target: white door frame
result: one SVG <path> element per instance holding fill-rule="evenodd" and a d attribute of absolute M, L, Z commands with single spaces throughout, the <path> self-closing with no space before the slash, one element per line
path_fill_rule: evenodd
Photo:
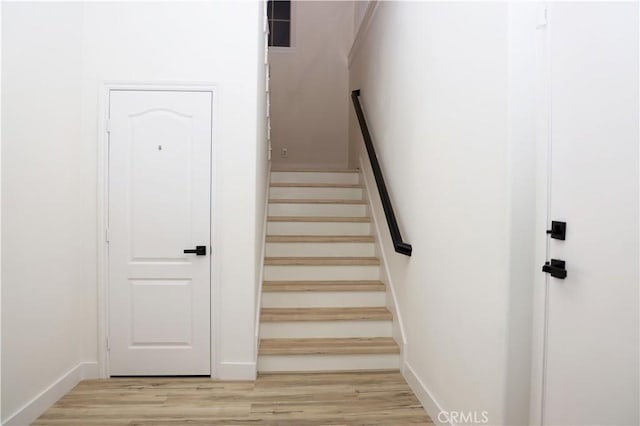
<path fill-rule="evenodd" d="M 546 344 L 547 332 L 547 314 L 549 275 L 541 272 L 541 267 L 547 259 L 549 244 L 549 239 L 546 233 L 550 220 L 550 193 L 551 117 L 551 84 L 550 37 L 551 27 L 547 13 L 549 6 L 545 3 L 540 6 L 539 14 L 540 18 L 536 32 L 538 33 L 536 59 L 537 64 L 536 110 L 537 114 L 536 131 L 536 200 L 534 249 L 536 270 L 533 282 L 532 333 L 531 388 L 529 419 L 529 425 L 542 425 L 543 420 L 545 381 Z"/>
<path fill-rule="evenodd" d="M 210 92 L 212 96 L 212 108 L 211 133 L 212 137 L 211 158 L 211 252 L 210 289 L 211 349 L 211 378 L 216 377 L 219 370 L 219 360 L 216 353 L 220 346 L 218 340 L 219 308 L 218 304 L 220 268 L 218 258 L 221 248 L 218 230 L 220 217 L 219 198 L 220 191 L 218 174 L 220 162 L 217 145 L 217 86 L 213 83 L 169 83 L 147 82 L 103 82 L 99 86 L 97 166 L 97 280 L 98 370 L 100 378 L 109 378 L 108 350 L 107 345 L 108 337 L 109 311 L 108 288 L 109 281 L 108 260 L 107 223 L 109 202 L 108 197 L 109 175 L 107 125 L 109 114 L 109 96 L 111 91 L 125 90 L 146 91 L 187 91 Z"/>

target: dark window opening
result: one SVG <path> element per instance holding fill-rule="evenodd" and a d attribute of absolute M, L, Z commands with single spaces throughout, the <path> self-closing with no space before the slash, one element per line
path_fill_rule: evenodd
<path fill-rule="evenodd" d="M 291 1 L 267 1 L 267 14 L 269 26 L 269 46 L 278 47 L 291 47 Z"/>

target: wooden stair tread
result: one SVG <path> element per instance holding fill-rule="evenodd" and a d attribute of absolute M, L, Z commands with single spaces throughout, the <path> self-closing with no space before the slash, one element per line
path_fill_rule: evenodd
<path fill-rule="evenodd" d="M 284 266 L 295 265 L 317 265 L 321 266 L 340 265 L 344 265 L 348 266 L 355 265 L 361 266 L 374 265 L 379 265 L 381 261 L 376 257 L 349 257 L 345 256 L 335 257 L 312 257 L 265 257 L 264 265 L 280 265 Z"/>
<path fill-rule="evenodd" d="M 392 314 L 386 307 L 350 307 L 348 308 L 263 308 L 261 312 L 261 320 L 266 322 L 303 321 L 363 321 L 392 320 Z"/>
<path fill-rule="evenodd" d="M 391 354 L 400 352 L 399 347 L 392 337 L 376 337 L 374 338 L 294 338 L 272 339 L 260 339 L 259 355 L 340 355 L 363 354 Z"/>
<path fill-rule="evenodd" d="M 379 281 L 265 281 L 263 284 L 263 292 L 320 292 L 324 291 L 329 292 L 352 291 L 385 291 L 385 285 Z"/>
<path fill-rule="evenodd" d="M 364 187 L 359 184 L 328 183 L 315 183 L 293 182 L 273 182 L 269 185 L 272 187 L 282 187 L 305 188 L 348 188 L 361 189 Z"/>
<path fill-rule="evenodd" d="M 269 216 L 268 219 L 269 222 L 359 222 L 368 223 L 372 220 L 368 217 L 349 217 L 315 216 Z"/>
<path fill-rule="evenodd" d="M 356 235 L 352 236 L 346 235 L 332 235 L 334 236 L 326 235 L 269 235 L 265 237 L 267 243 L 346 243 L 371 243 L 375 241 L 375 237 L 368 235 L 362 235 L 360 236 Z"/>
<path fill-rule="evenodd" d="M 302 173 L 306 172 L 317 173 L 358 173 L 361 171 L 358 169 L 338 169 L 316 168 L 279 168 L 275 169 L 272 169 L 271 172 L 292 172 L 297 173 L 302 172 Z"/>
<path fill-rule="evenodd" d="M 349 204 L 358 205 L 363 205 L 367 204 L 367 200 L 355 199 L 301 199 L 295 198 L 293 199 L 270 199 L 269 202 L 271 204 L 336 204 L 345 205 Z"/>

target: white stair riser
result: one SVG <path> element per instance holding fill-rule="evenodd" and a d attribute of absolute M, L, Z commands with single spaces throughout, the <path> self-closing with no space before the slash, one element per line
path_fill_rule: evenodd
<path fill-rule="evenodd" d="M 368 337 L 392 337 L 392 320 L 379 320 L 377 321 L 301 321 L 279 322 L 268 322 L 262 321 L 260 325 L 260 338 L 339 338 Z"/>
<path fill-rule="evenodd" d="M 326 307 L 382 307 L 386 306 L 386 295 L 384 291 L 324 292 L 317 292 L 264 292 L 262 298 L 262 306 L 266 308 L 303 308 Z"/>
<path fill-rule="evenodd" d="M 361 200 L 363 193 L 361 188 L 338 188 L 316 187 L 272 187 L 270 190 L 270 199 L 330 199 Z"/>
<path fill-rule="evenodd" d="M 353 204 L 301 204 L 279 203 L 271 203 L 268 208 L 268 216 L 319 216 L 342 217 L 363 217 L 367 216 L 367 209 L 365 205 Z"/>
<path fill-rule="evenodd" d="M 355 172 L 346 172 L 342 173 L 336 172 L 329 173 L 325 172 L 271 172 L 271 182 L 284 183 L 330 183 L 353 184 L 359 184 L 359 173 Z"/>
<path fill-rule="evenodd" d="M 292 257 L 296 256 L 300 257 L 309 256 L 349 256 L 360 257 L 375 256 L 375 249 L 373 243 L 314 243 L 276 243 L 266 243 L 266 256 L 273 257 Z"/>
<path fill-rule="evenodd" d="M 258 359 L 258 371 L 263 372 L 285 372 L 308 371 L 342 371 L 365 370 L 377 370 L 398 369 L 400 366 L 400 358 L 399 354 L 355 354 L 351 355 L 260 355 Z"/>
<path fill-rule="evenodd" d="M 370 222 L 269 222 L 267 225 L 267 234 L 270 235 L 370 235 Z"/>
<path fill-rule="evenodd" d="M 265 265 L 264 270 L 264 280 L 269 281 L 284 281 L 288 280 L 295 281 L 320 280 L 379 280 L 379 265 L 276 265 Z"/>

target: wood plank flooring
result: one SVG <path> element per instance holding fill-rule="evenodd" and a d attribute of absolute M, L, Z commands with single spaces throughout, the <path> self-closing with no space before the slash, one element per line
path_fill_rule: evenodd
<path fill-rule="evenodd" d="M 344 242 L 353 243 L 371 243 L 375 242 L 375 238 L 370 235 L 266 235 L 266 243 L 301 243 L 299 242 L 308 243 L 340 243 Z"/>
<path fill-rule="evenodd" d="M 286 321 L 371 321 L 390 320 L 393 318 L 391 312 L 385 307 L 333 307 L 331 308 L 262 308 L 261 313 L 261 321 L 265 322 Z"/>
<path fill-rule="evenodd" d="M 261 339 L 259 351 L 261 355 L 351 355 L 363 353 L 368 354 L 379 354 L 400 353 L 398 345 L 392 337 L 375 337 L 373 338 L 289 338 Z"/>
<path fill-rule="evenodd" d="M 323 173 L 359 173 L 361 170 L 356 168 L 352 169 L 348 169 L 342 168 L 344 169 L 335 168 L 337 169 L 319 168 L 272 168 L 271 172 L 285 172 L 292 173 L 290 172 L 296 173 L 300 172 Z"/>
<path fill-rule="evenodd" d="M 274 182 L 269 185 L 272 187 L 276 187 L 313 188 L 365 188 L 360 184 L 331 183 L 321 183 L 299 182 Z"/>
<path fill-rule="evenodd" d="M 83 381 L 39 418 L 33 425 L 257 425 L 299 426 L 328 425 L 385 425 L 392 426 L 433 424 L 400 374 L 396 372 L 363 372 L 359 373 L 274 374 L 260 375 L 256 381 L 244 382 L 228 382 L 214 381 L 207 378 L 122 378 Z"/>
<path fill-rule="evenodd" d="M 314 257 L 306 256 L 304 257 L 265 257 L 264 261 L 264 265 L 278 265 L 282 266 L 295 265 L 305 266 L 310 265 L 328 266 L 343 265 L 348 266 L 379 265 L 379 259 L 375 257 L 349 257 L 345 256 L 339 257 Z"/>
<path fill-rule="evenodd" d="M 344 217 L 322 216 L 269 216 L 268 219 L 269 222 L 335 222 L 343 222 L 366 223 L 372 220 L 368 217 Z"/>
<path fill-rule="evenodd" d="M 268 203 L 275 204 L 342 204 L 352 204 L 365 205 L 368 203 L 366 200 L 350 199 L 306 199 L 296 198 L 294 199 L 270 199 Z"/>
<path fill-rule="evenodd" d="M 332 292 L 341 291 L 385 291 L 385 285 L 379 281 L 344 281 L 337 280 L 333 281 L 263 281 L 263 292 L 283 292 L 288 291 L 292 292 L 305 291 L 328 291 Z"/>

